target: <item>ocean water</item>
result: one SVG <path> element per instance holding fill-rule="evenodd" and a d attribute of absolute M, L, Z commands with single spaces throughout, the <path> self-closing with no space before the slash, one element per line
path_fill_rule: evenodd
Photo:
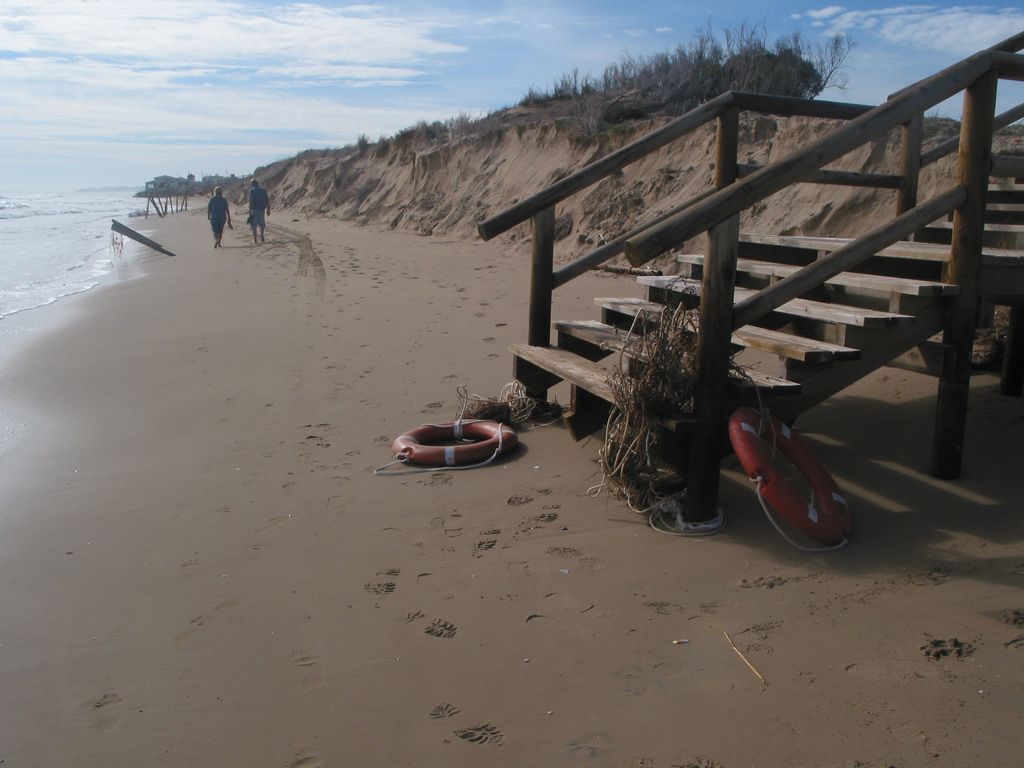
<path fill-rule="evenodd" d="M 30 341 L 32 335 L 43 323 L 39 314 L 27 311 L 52 304 L 67 296 L 80 293 L 129 270 L 121 269 L 135 261 L 141 248 L 131 241 L 115 246 L 110 229 L 111 219 L 115 218 L 133 228 L 144 229 L 143 218 L 128 218 L 140 208 L 139 199 L 133 198 L 131 190 L 107 190 L 61 194 L 0 192 L 0 356 L 13 348 L 16 340 Z M 20 409 L 10 410 L 7 403 L 0 402 L 0 457 L 7 455 L 33 430 L 33 417 Z"/>
<path fill-rule="evenodd" d="M 59 194 L 0 192 L 0 324 L 11 315 L 52 303 L 66 296 L 82 292 L 95 286 L 114 270 L 121 253 L 113 247 L 110 226 L 112 217 L 135 228 L 129 216 L 143 208 L 145 201 L 133 197 L 130 190 L 99 190 Z"/>

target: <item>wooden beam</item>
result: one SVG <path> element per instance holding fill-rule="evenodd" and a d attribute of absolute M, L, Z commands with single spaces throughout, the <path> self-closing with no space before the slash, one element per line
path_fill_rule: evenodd
<path fill-rule="evenodd" d="M 1000 384 L 1000 390 L 1002 394 L 1012 396 L 1021 396 L 1024 391 L 1024 306 L 1016 305 L 1010 307 L 1010 317 L 1004 351 Z"/>
<path fill-rule="evenodd" d="M 921 166 L 926 166 L 956 151 L 959 141 L 959 136 L 954 136 L 941 142 L 931 149 L 923 153 L 921 157 Z M 997 131 L 1019 120 L 1024 118 L 1024 102 L 996 116 L 993 125 L 993 130 Z"/>
<path fill-rule="evenodd" d="M 604 399 L 576 385 L 571 385 L 570 392 L 570 411 L 564 415 L 564 421 L 573 439 L 579 442 L 594 433 L 602 429 L 606 426 L 611 407 L 610 403 Z"/>
<path fill-rule="evenodd" d="M 818 184 L 878 188 L 902 189 L 905 184 L 904 177 L 892 174 L 882 174 L 829 170 L 816 170 L 799 179 L 794 183 L 814 183 Z M 738 168 L 740 178 L 749 176 L 765 167 L 757 164 L 740 164 Z M 652 221 L 647 224 L 648 227 L 656 223 Z"/>
<path fill-rule="evenodd" d="M 997 43 L 989 48 L 988 50 L 996 52 L 1000 51 L 1013 53 L 1024 48 L 1024 30 Z"/>
<path fill-rule="evenodd" d="M 172 256 L 177 255 L 168 250 L 158 243 L 113 219 L 112 221 L 111 230 L 142 244 L 165 255 Z"/>
<path fill-rule="evenodd" d="M 1005 155 L 993 155 L 991 161 L 991 175 L 996 176 L 1018 178 L 1024 178 L 1024 157 Z"/>
<path fill-rule="evenodd" d="M 991 68 L 992 53 L 982 52 L 922 81 L 900 96 L 877 107 L 848 123 L 844 127 L 786 158 L 763 168 L 746 179 L 721 190 L 701 203 L 627 241 L 625 245 L 626 258 L 635 266 L 639 266 L 716 224 L 725 220 L 863 144 L 881 136 L 893 128 L 906 122 L 921 112 L 962 90 Z"/>
<path fill-rule="evenodd" d="M 802 116 L 829 119 L 837 119 L 846 120 L 855 118 L 873 109 L 874 105 L 868 105 L 810 99 L 744 92 L 733 92 L 735 103 L 741 110 L 781 116 Z"/>
<path fill-rule="evenodd" d="M 555 216 L 554 206 L 539 211 L 533 217 L 532 262 L 528 338 L 528 343 L 533 346 L 546 347 L 550 345 L 551 312 L 553 285 L 553 259 Z"/>
<path fill-rule="evenodd" d="M 780 420 L 789 421 L 907 351 L 924 342 L 941 328 L 942 320 L 942 303 L 937 302 L 923 309 L 918 315 L 915 324 L 894 327 L 881 334 L 866 332 L 857 333 L 846 342 L 861 349 L 861 358 L 826 367 L 801 365 L 797 363 L 786 362 L 786 378 L 801 382 L 803 388 L 801 393 L 791 398 L 773 400 L 772 411 Z"/>
<path fill-rule="evenodd" d="M 868 259 L 882 249 L 908 235 L 927 223 L 948 213 L 964 201 L 967 192 L 961 187 L 955 187 L 880 227 L 819 260 L 799 269 L 789 276 L 760 291 L 752 297 L 739 302 L 735 307 L 734 320 L 737 326 L 753 323 L 784 304 L 804 294 L 833 277 Z"/>
<path fill-rule="evenodd" d="M 942 341 L 950 350 L 939 384 L 931 467 L 933 473 L 940 478 L 951 479 L 959 477 L 961 470 L 969 391 L 972 349 L 975 331 L 983 257 L 984 211 L 991 160 L 992 129 L 998 75 L 991 70 L 979 77 L 965 92 L 958 161 L 958 181 L 965 190 L 966 198 L 954 213 L 950 261 L 947 266 L 947 280 L 960 286 L 960 294 L 951 302 L 945 318 Z"/>
<path fill-rule="evenodd" d="M 995 52 L 993 56 L 994 65 L 999 74 L 999 78 L 1018 81 L 1024 81 L 1024 56 L 1015 53 L 1003 52 Z"/>
<path fill-rule="evenodd" d="M 923 121 L 923 113 L 918 113 L 901 126 L 901 153 L 900 168 L 904 183 L 897 195 L 896 214 L 900 215 L 914 208 L 917 204 L 919 177 L 921 162 L 921 148 Z"/>
<path fill-rule="evenodd" d="M 683 513 L 684 521 L 694 523 L 713 519 L 717 513 L 720 467 L 728 420 L 728 379 L 731 356 L 730 341 L 733 330 L 733 299 L 738 252 L 739 218 L 737 214 L 710 229 L 704 267 L 694 385 L 694 412 L 698 425 L 691 438 L 686 478 L 687 488 Z M 718 118 L 715 186 L 722 189 L 734 183 L 737 177 L 737 163 L 739 110 L 733 106 Z"/>
<path fill-rule="evenodd" d="M 663 147 L 678 138 L 714 119 L 733 104 L 732 93 L 725 93 L 692 110 L 662 127 L 592 163 L 523 201 L 488 219 L 478 225 L 478 233 L 483 240 L 488 240 L 504 232 L 543 209 L 549 207 L 643 157 Z"/>

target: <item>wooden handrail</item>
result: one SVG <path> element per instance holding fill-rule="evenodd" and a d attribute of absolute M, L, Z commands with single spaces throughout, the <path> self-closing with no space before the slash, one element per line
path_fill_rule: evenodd
<path fill-rule="evenodd" d="M 921 167 L 925 166 L 935 162 L 945 156 L 955 152 L 959 144 L 959 136 L 957 135 L 945 140 L 921 155 Z M 994 117 L 993 130 L 996 131 L 1024 118 L 1024 102 Z"/>
<path fill-rule="evenodd" d="M 1024 178 L 1024 157 L 1007 155 L 993 155 L 991 173 L 996 176 L 1019 178 Z"/>
<path fill-rule="evenodd" d="M 1024 31 L 1003 40 L 984 50 L 982 53 L 993 53 L 1002 52 L 1013 53 L 1024 49 Z M 891 100 L 902 95 L 924 81 L 918 81 L 888 96 L 886 100 Z M 958 66 L 955 63 L 953 67 Z M 942 71 L 947 71 L 951 68 L 947 69 Z"/>
<path fill-rule="evenodd" d="M 736 106 L 743 110 L 784 117 L 789 116 L 799 116 L 846 120 L 855 118 L 872 109 L 874 105 L 866 105 L 850 103 L 806 99 L 802 98 L 744 92 L 733 92 Z"/>
<path fill-rule="evenodd" d="M 965 202 L 967 192 L 963 186 L 957 186 L 899 216 L 868 234 L 834 251 L 827 256 L 800 269 L 785 278 L 737 304 L 734 308 L 733 322 L 734 328 L 753 323 L 789 301 L 800 296 L 829 279 L 863 262 L 884 248 L 908 236 L 923 226 L 950 213 Z"/>
<path fill-rule="evenodd" d="M 635 266 L 639 266 L 754 204 L 863 144 L 910 120 L 913 116 L 961 91 L 984 73 L 992 69 L 992 52 L 980 52 L 919 83 L 901 95 L 852 120 L 845 126 L 796 153 L 766 167 L 743 180 L 720 191 L 701 203 L 627 241 L 625 245 L 626 258 Z"/>
<path fill-rule="evenodd" d="M 798 182 L 832 185 L 879 188 L 900 189 L 905 186 L 906 181 L 903 176 L 891 174 L 879 174 L 848 171 L 816 170 L 799 179 Z M 766 166 L 756 164 L 740 164 L 739 169 L 739 176 L 744 177 L 749 176 Z"/>
<path fill-rule="evenodd" d="M 521 202 L 478 224 L 479 236 L 486 241 L 504 232 L 540 211 L 574 194 L 610 174 L 643 157 L 716 118 L 733 104 L 733 93 L 725 93 L 709 101 L 642 138 L 627 145 L 592 163 Z"/>
<path fill-rule="evenodd" d="M 1019 81 L 1024 80 L 1024 56 L 1016 53 L 1000 52 L 993 52 L 993 64 L 998 73 L 1000 78 Z"/>
<path fill-rule="evenodd" d="M 634 228 L 571 262 L 555 272 L 553 279 L 553 287 L 557 288 L 574 279 L 585 272 L 597 267 L 620 254 L 627 239 L 639 233 L 652 224 L 666 219 L 695 204 L 708 197 L 716 191 L 716 187 L 708 187 L 684 203 L 661 214 L 651 221 Z"/>
<path fill-rule="evenodd" d="M 1024 49 L 1024 30 L 990 47 L 987 51 L 998 52 L 1016 52 Z"/>

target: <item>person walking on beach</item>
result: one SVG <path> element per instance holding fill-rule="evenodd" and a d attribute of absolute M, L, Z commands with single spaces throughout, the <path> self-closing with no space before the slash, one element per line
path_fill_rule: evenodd
<path fill-rule="evenodd" d="M 225 224 L 232 229 L 231 219 L 228 201 L 223 195 L 223 191 L 221 186 L 216 186 L 214 190 L 214 195 L 210 199 L 208 203 L 208 218 L 212 228 L 214 239 L 214 248 L 222 247 L 221 241 L 223 234 Z"/>
<path fill-rule="evenodd" d="M 260 233 L 260 241 L 265 241 L 266 218 L 270 213 L 270 202 L 268 193 L 259 185 L 259 181 L 254 178 L 251 183 L 249 194 L 249 222 L 252 230 L 254 245 L 257 241 L 257 228 Z"/>

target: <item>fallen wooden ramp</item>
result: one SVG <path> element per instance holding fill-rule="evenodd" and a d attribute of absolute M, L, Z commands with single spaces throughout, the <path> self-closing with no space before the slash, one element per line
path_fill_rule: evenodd
<path fill-rule="evenodd" d="M 142 244 L 163 254 L 170 256 L 177 255 L 168 250 L 158 243 L 144 236 L 139 233 L 115 220 L 112 220 L 111 230 Z"/>

